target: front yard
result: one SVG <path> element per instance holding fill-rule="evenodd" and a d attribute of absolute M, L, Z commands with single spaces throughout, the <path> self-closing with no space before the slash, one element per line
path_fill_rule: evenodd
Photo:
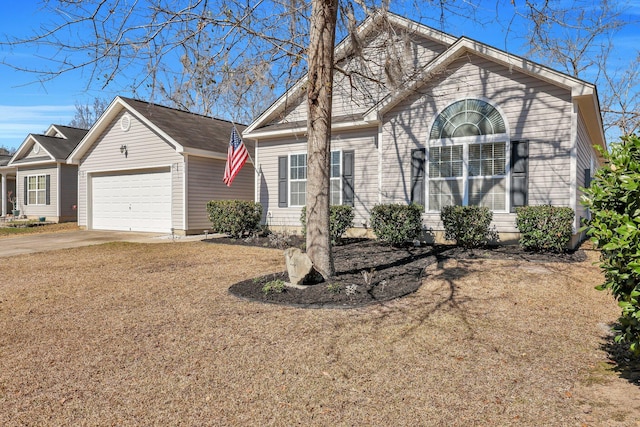
<path fill-rule="evenodd" d="M 0 425 L 29 425 L 276 425 L 481 426 L 498 425 L 539 426 L 640 426 L 640 391 L 633 365 L 617 367 L 609 360 L 607 330 L 619 313 L 610 296 L 592 288 L 602 280 L 596 264 L 597 252 L 586 250 L 587 260 L 574 264 L 497 259 L 447 260 L 429 265 L 423 286 L 414 294 L 398 300 L 351 310 L 305 309 L 245 301 L 227 293 L 229 286 L 246 279 L 280 271 L 284 268 L 281 250 L 191 242 L 150 245 L 117 243 L 8 258 L 0 290 Z"/>

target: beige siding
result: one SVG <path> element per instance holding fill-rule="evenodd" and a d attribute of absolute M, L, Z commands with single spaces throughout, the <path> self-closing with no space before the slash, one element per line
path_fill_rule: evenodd
<path fill-rule="evenodd" d="M 570 186 L 569 167 L 571 144 L 571 107 L 570 92 L 521 73 L 509 70 L 497 64 L 473 55 L 465 55 L 450 65 L 448 69 L 403 101 L 384 117 L 382 144 L 382 162 L 385 166 L 382 187 L 382 203 L 407 203 L 410 197 L 410 149 L 425 147 L 428 141 L 430 129 L 437 114 L 454 101 L 469 98 L 481 98 L 491 103 L 501 111 L 506 122 L 510 140 L 529 139 L 529 204 L 539 204 L 570 205 Z M 513 231 L 515 215 L 505 213 L 496 216 L 496 223 L 500 231 Z M 427 224 L 431 225 L 434 215 L 427 215 Z"/>
<path fill-rule="evenodd" d="M 80 226 L 88 226 L 88 200 L 90 200 L 90 189 L 87 184 L 88 175 L 92 173 L 105 172 L 114 172 L 128 170 L 141 170 L 162 167 L 171 167 L 172 173 L 172 186 L 173 192 L 172 199 L 172 227 L 177 230 L 184 230 L 184 215 L 183 184 L 184 168 L 182 155 L 176 152 L 175 148 L 155 133 L 146 125 L 132 116 L 130 129 L 126 132 L 121 129 L 119 122 L 122 112 L 97 139 L 93 146 L 80 161 L 79 174 L 79 186 L 78 221 Z M 127 146 L 127 155 L 122 154 L 120 148 L 123 144 Z"/>
<path fill-rule="evenodd" d="M 254 201 L 255 170 L 252 164 L 247 162 L 235 178 L 230 188 L 223 183 L 225 161 L 201 157 L 189 156 L 186 163 L 188 167 L 187 203 L 188 219 L 187 228 L 193 232 L 199 232 L 211 228 L 206 209 L 207 203 L 211 200 L 223 200 L 232 199 Z"/>
<path fill-rule="evenodd" d="M 78 186 L 78 169 L 76 165 L 59 164 L 60 172 L 60 182 L 59 186 L 60 196 L 60 204 L 59 208 L 60 212 L 60 221 L 77 221 Z"/>
<path fill-rule="evenodd" d="M 22 215 L 26 215 L 32 218 L 44 216 L 53 221 L 58 221 L 58 213 L 56 200 L 58 200 L 58 175 L 56 165 L 38 168 L 21 168 L 17 171 L 16 178 L 16 184 L 17 188 L 16 193 L 18 197 L 18 205 Z M 50 175 L 50 204 L 29 205 L 25 205 L 25 177 L 35 175 Z"/>
<path fill-rule="evenodd" d="M 399 86 L 402 81 L 415 74 L 416 70 L 429 62 L 446 49 L 443 44 L 424 38 L 417 34 L 408 34 L 403 30 L 396 28 L 396 39 L 390 39 L 388 33 L 380 34 L 363 42 L 364 46 L 360 54 L 343 60 L 338 63 L 340 71 L 334 72 L 333 117 L 350 116 L 361 114 L 368 110 L 385 96 L 389 94 L 389 87 Z M 282 119 L 276 122 L 306 122 L 307 116 L 307 106 L 306 97 L 299 99 L 293 99 Z M 391 67 L 400 71 L 399 75 L 392 77 L 384 70 L 389 67 L 387 58 L 394 58 L 398 61 Z"/>
<path fill-rule="evenodd" d="M 354 207 L 356 214 L 354 225 L 361 226 L 368 220 L 370 210 L 377 201 L 378 171 L 378 155 L 376 147 L 376 139 L 377 128 L 355 132 L 345 132 L 332 138 L 331 147 L 332 151 L 354 150 L 354 178 L 355 196 Z M 263 206 L 263 216 L 266 223 L 273 226 L 296 227 L 300 226 L 300 207 L 292 207 L 282 208 L 278 207 L 278 157 L 296 153 L 303 153 L 307 152 L 306 141 L 299 139 L 289 139 L 291 140 L 261 141 L 258 146 L 258 160 L 261 171 L 258 187 L 258 199 Z"/>
<path fill-rule="evenodd" d="M 577 146 L 577 186 L 576 217 L 579 221 L 580 218 L 588 218 L 588 213 L 586 208 L 580 203 L 583 193 L 580 189 L 585 186 L 585 170 L 590 169 L 590 175 L 592 178 L 595 171 L 592 167 L 592 158 L 594 162 L 597 157 L 590 141 L 583 116 L 578 113 Z"/>
<path fill-rule="evenodd" d="M 44 157 L 49 158 L 51 158 L 45 151 L 42 147 L 39 148 L 39 152 L 37 154 L 34 149 L 36 143 L 34 143 L 29 150 L 26 156 L 23 157 L 23 159 L 40 158 Z"/>

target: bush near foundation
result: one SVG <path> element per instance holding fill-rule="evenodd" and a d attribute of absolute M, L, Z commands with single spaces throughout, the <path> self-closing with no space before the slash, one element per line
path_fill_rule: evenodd
<path fill-rule="evenodd" d="M 355 213 L 352 206 L 344 205 L 334 205 L 330 207 L 330 228 L 331 242 L 335 244 L 339 243 L 343 234 L 345 233 L 348 228 L 352 227 L 353 221 L 355 217 Z M 306 205 L 302 208 L 300 220 L 302 225 L 302 233 L 304 237 L 306 234 Z"/>
<path fill-rule="evenodd" d="M 225 233 L 229 235 L 233 238 L 240 238 L 248 234 L 255 232 L 259 227 L 262 214 L 262 204 L 249 201 L 237 200 L 212 200 L 207 203 L 207 210 L 212 226 L 213 233 Z"/>
<path fill-rule="evenodd" d="M 423 206 L 415 204 L 404 205 L 398 204 L 381 204 L 373 207 L 370 219 L 371 226 L 378 239 L 394 246 L 400 246 L 405 243 L 419 238 L 422 231 L 422 218 Z"/>
<path fill-rule="evenodd" d="M 480 206 L 447 206 L 442 209 L 440 214 L 445 230 L 445 238 L 448 240 L 455 240 L 457 245 L 466 248 L 473 248 L 487 245 L 490 241 L 497 239 L 497 233 L 489 227 L 493 217 L 493 213 L 489 208 Z"/>
<path fill-rule="evenodd" d="M 516 208 L 516 225 L 521 235 L 519 243 L 524 249 L 528 250 L 544 252 L 563 252 L 567 250 L 567 245 L 571 239 L 573 231 L 574 210 L 568 207 L 559 207 L 547 205 L 542 205 L 538 206 L 528 206 Z"/>
<path fill-rule="evenodd" d="M 616 342 L 627 343 L 636 356 L 640 356 L 640 174 L 640 139 L 636 136 L 622 137 L 622 142 L 610 144 L 610 152 L 600 149 L 606 164 L 596 172 L 589 188 L 585 189 L 583 204 L 591 210 L 591 219 L 588 224 L 587 233 L 600 251 L 601 268 L 605 275 L 605 282 L 596 289 L 611 291 L 622 311 L 618 324 L 614 329 Z"/>

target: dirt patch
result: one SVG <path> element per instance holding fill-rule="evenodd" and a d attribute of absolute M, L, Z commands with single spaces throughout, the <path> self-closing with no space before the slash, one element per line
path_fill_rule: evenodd
<path fill-rule="evenodd" d="M 553 262 L 483 257 L 442 259 L 425 267 L 421 288 L 406 297 L 350 310 L 305 309 L 246 301 L 228 293 L 229 286 L 257 276 L 283 271 L 282 250 L 196 242 L 158 244 L 116 243 L 12 257 L 10 277 L 0 285 L 0 425 L 209 425 L 410 426 L 637 426 L 640 419 L 640 387 L 630 380 L 636 367 L 616 362 L 607 328 L 617 319 L 618 309 L 610 296 L 593 288 L 602 281 L 595 251 L 584 250 L 585 261 Z"/>

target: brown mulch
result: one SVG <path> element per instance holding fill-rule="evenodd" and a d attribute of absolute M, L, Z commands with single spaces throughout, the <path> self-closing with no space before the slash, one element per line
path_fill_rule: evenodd
<path fill-rule="evenodd" d="M 586 257 L 584 251 L 578 250 L 562 254 L 536 253 L 525 251 L 516 246 L 500 246 L 481 249 L 467 249 L 443 245 L 428 246 L 430 245 L 395 247 L 389 246 L 370 239 L 346 239 L 340 244 L 333 247 L 336 275 L 324 283 L 307 286 L 301 289 L 286 286 L 282 292 L 265 292 L 264 285 L 276 281 L 288 282 L 288 276 L 286 271 L 255 277 L 235 284 L 229 289 L 232 294 L 242 298 L 264 302 L 311 308 L 352 308 L 391 300 L 408 295 L 418 290 L 422 283 L 422 276 L 425 268 L 434 263 L 441 263 L 449 259 L 469 260 L 482 259 L 522 260 L 528 262 L 558 262 L 571 263 L 584 261 Z M 220 238 L 208 240 L 209 243 L 264 247 L 272 246 L 274 242 L 269 236 L 259 237 L 255 236 L 247 239 Z M 285 244 L 278 242 L 281 249 L 285 247 L 304 247 L 304 241 L 298 236 L 290 236 Z"/>

